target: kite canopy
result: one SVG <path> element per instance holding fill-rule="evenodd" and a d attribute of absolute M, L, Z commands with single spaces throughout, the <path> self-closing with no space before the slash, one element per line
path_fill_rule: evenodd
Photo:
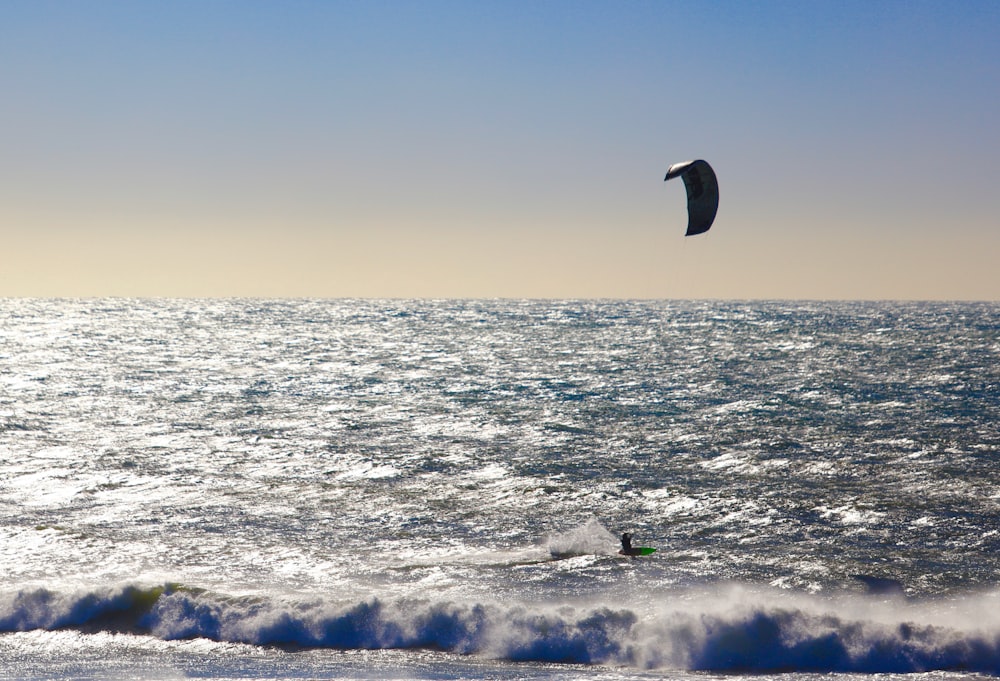
<path fill-rule="evenodd" d="M 687 189 L 689 222 L 685 236 L 700 234 L 709 230 L 716 216 L 719 200 L 719 192 L 717 178 L 711 166 L 705 160 L 694 160 L 671 165 L 668 169 L 664 181 L 681 176 Z"/>

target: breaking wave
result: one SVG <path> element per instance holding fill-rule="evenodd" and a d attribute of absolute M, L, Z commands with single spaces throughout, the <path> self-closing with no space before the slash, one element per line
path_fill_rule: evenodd
<path fill-rule="evenodd" d="M 42 589 L 0 595 L 0 631 L 75 629 L 87 633 L 113 631 L 153 636 L 165 640 L 203 638 L 215 641 L 269 646 L 320 647 L 339 649 L 429 649 L 515 661 L 535 661 L 750 673 L 784 671 L 890 673 L 960 670 L 1000 675 L 1000 616 L 988 617 L 980 598 L 980 613 L 969 600 L 969 609 L 938 603 L 915 604 L 902 601 L 833 601 L 812 597 L 783 598 L 772 594 L 716 597 L 713 601 L 675 597 L 678 606 L 665 601 L 652 608 L 439 602 L 428 600 L 366 600 L 345 604 L 320 599 L 290 600 L 253 596 L 229 596 L 171 584 L 154 587 L 129 586 L 64 593 Z"/>

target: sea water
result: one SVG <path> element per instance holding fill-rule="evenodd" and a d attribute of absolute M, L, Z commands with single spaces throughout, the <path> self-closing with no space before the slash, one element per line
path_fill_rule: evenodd
<path fill-rule="evenodd" d="M 1000 673 L 1000 305 L 981 303 L 841 303 L 811 302 L 8 299 L 0 308 L 0 678 L 135 678 L 704 679 L 733 674 L 787 674 L 800 681 L 838 672 L 860 679 L 878 674 L 925 673 L 939 680 Z M 620 534 L 658 551 L 645 559 L 618 556 Z"/>

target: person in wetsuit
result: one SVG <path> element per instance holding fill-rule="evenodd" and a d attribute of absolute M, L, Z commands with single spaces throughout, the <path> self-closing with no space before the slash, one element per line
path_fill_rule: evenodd
<path fill-rule="evenodd" d="M 620 553 L 624 555 L 635 555 L 631 544 L 632 535 L 629 533 L 622 533 L 621 540 L 622 548 Z"/>

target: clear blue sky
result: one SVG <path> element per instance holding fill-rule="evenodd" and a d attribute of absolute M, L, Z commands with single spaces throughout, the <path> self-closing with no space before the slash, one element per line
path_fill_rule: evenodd
<path fill-rule="evenodd" d="M 5 0 L 0 6 L 0 295 L 774 298 L 1000 299 L 1000 2 L 584 2 L 272 2 L 207 0 L 166 2 Z M 684 186 L 661 181 L 668 164 L 703 157 L 715 167 L 722 188 L 718 219 L 709 234 L 685 239 Z"/>

